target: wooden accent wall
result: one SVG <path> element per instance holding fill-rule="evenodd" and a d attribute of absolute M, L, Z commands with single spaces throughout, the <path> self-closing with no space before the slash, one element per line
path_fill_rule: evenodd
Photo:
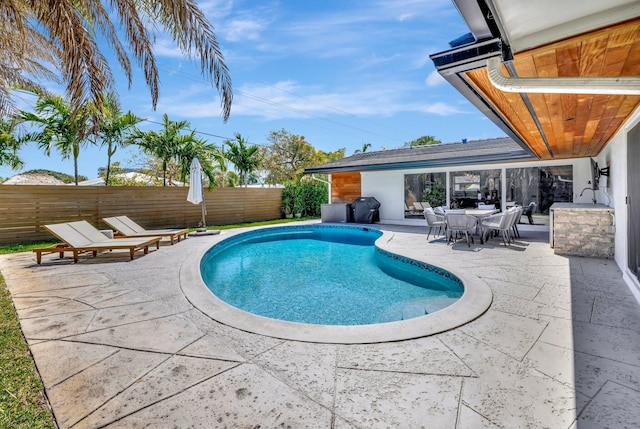
<path fill-rule="evenodd" d="M 346 172 L 344 173 L 333 173 L 331 176 L 332 187 L 331 185 L 331 203 L 350 203 L 357 198 L 361 196 L 361 176 L 360 172 Z"/>
<path fill-rule="evenodd" d="M 53 239 L 42 225 L 80 220 L 85 220 L 100 229 L 108 229 L 101 219 L 110 216 L 126 215 L 146 228 L 197 227 L 201 217 L 201 206 L 186 202 L 188 187 L 119 187 L 24 185 L 0 185 L 0 244 L 21 243 Z M 276 219 L 281 217 L 281 189 L 271 188 L 220 188 L 204 192 L 207 211 L 206 221 L 208 226 Z"/>

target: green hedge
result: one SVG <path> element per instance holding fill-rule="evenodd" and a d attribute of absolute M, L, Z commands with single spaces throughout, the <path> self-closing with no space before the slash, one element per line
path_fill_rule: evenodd
<path fill-rule="evenodd" d="M 320 216 L 321 212 L 321 204 L 326 204 L 328 201 L 328 185 L 324 183 L 314 180 L 298 180 L 300 181 L 287 182 L 282 192 L 283 210 L 283 214 L 290 214 L 300 213 L 304 216 Z"/>

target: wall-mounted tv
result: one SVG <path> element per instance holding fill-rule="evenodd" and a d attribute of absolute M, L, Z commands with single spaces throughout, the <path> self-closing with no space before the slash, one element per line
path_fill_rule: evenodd
<path fill-rule="evenodd" d="M 600 171 L 598 167 L 598 163 L 592 158 L 591 159 L 591 182 L 592 186 L 591 186 L 593 190 L 598 190 L 599 188 Z"/>

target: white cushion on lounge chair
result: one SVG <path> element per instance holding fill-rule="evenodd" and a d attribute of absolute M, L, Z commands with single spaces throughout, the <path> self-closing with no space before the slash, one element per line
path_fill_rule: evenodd
<path fill-rule="evenodd" d="M 175 237 L 179 243 L 181 237 L 186 238 L 189 231 L 186 228 L 182 229 L 161 229 L 147 230 L 126 216 L 119 216 L 115 217 L 104 218 L 103 221 L 122 235 L 128 237 L 149 237 L 153 236 L 168 237 L 173 245 Z"/>

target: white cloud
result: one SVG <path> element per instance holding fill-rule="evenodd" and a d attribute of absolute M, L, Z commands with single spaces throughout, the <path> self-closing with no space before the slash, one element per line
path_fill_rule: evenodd
<path fill-rule="evenodd" d="M 215 24 L 215 19 L 219 19 L 223 17 L 227 16 L 232 12 L 234 3 L 233 0 L 204 0 L 198 1 L 198 7 L 203 11 L 210 21 L 211 21 Z"/>
<path fill-rule="evenodd" d="M 372 117 L 388 117 L 410 113 L 423 113 L 444 116 L 465 113 L 454 106 L 440 102 L 430 103 L 407 101 L 411 96 L 411 88 L 404 83 L 388 83 L 380 87 L 346 88 L 327 90 L 321 87 L 301 85 L 293 81 L 282 81 L 271 85 L 263 83 L 246 84 L 235 90 L 232 117 L 247 116 L 259 118 L 266 121 L 289 119 L 332 120 L 328 118 L 342 117 L 341 122 Z M 178 92 L 160 100 L 158 110 L 180 118 L 212 118 L 221 116 L 218 96 L 209 86 L 206 91 L 202 85 L 193 85 L 189 87 L 182 87 Z"/>
<path fill-rule="evenodd" d="M 433 70 L 428 76 L 425 80 L 426 85 L 429 87 L 433 87 L 441 85 L 447 82 L 446 81 L 436 70 Z"/>
<path fill-rule="evenodd" d="M 261 34 L 265 28 L 264 22 L 261 20 L 243 19 L 236 19 L 227 23 L 224 28 L 223 34 L 226 39 L 233 42 L 244 40 L 255 40 L 259 39 Z"/>
<path fill-rule="evenodd" d="M 445 103 L 439 102 L 429 104 L 422 106 L 420 110 L 427 113 L 435 114 L 441 116 L 448 116 L 457 114 L 466 113 L 465 112 L 452 105 Z"/>

